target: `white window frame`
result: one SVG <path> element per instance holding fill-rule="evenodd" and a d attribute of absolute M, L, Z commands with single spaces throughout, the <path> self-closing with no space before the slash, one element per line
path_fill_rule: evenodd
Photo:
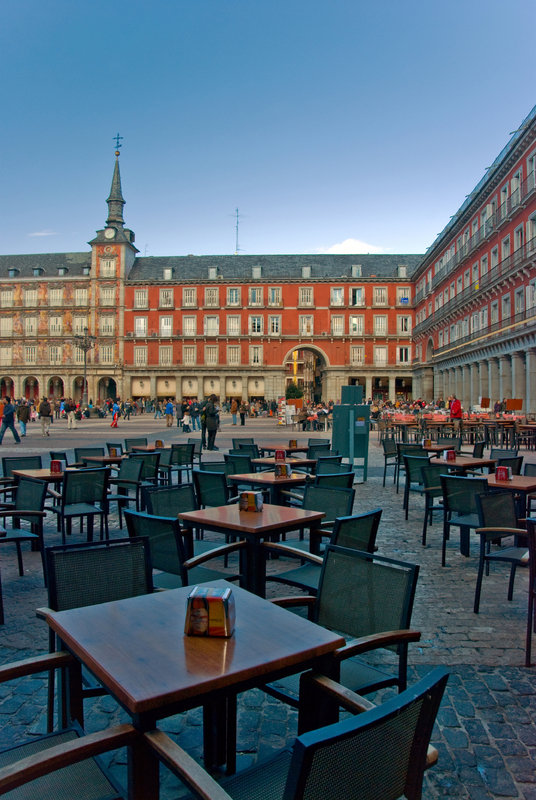
<path fill-rule="evenodd" d="M 212 337 L 215 336 L 219 336 L 219 315 L 205 315 L 204 320 L 204 335 Z"/>
<path fill-rule="evenodd" d="M 344 307 L 344 287 L 331 287 L 330 292 L 330 305 L 333 307 Z"/>
<path fill-rule="evenodd" d="M 250 359 L 250 366 L 259 366 L 263 364 L 263 349 L 262 345 L 250 345 L 249 349 Z"/>
<path fill-rule="evenodd" d="M 204 363 L 208 366 L 212 365 L 213 366 L 219 364 L 218 355 L 218 345 L 205 345 L 205 354 Z"/>
<path fill-rule="evenodd" d="M 2 290 L 0 293 L 0 304 L 2 308 L 13 308 L 13 290 Z"/>
<path fill-rule="evenodd" d="M 169 345 L 159 346 L 159 365 L 167 367 L 173 365 L 173 347 Z"/>
<path fill-rule="evenodd" d="M 143 367 L 147 366 L 147 346 L 134 346 L 134 367 Z"/>
<path fill-rule="evenodd" d="M 406 316 L 398 315 L 397 318 L 397 329 L 399 334 L 406 335 L 411 335 L 412 329 L 412 320 L 411 316 Z"/>
<path fill-rule="evenodd" d="M 159 308 L 174 308 L 174 290 L 171 288 L 160 288 L 159 295 Z"/>
<path fill-rule="evenodd" d="M 183 349 L 182 356 L 184 366 L 192 366 L 196 365 L 197 361 L 197 347 L 194 345 L 183 345 Z"/>
<path fill-rule="evenodd" d="M 238 315 L 227 315 L 226 325 L 227 331 L 227 336 L 241 336 L 241 317 Z"/>
<path fill-rule="evenodd" d="M 383 286 L 373 286 L 373 307 L 386 307 L 388 304 L 388 292 L 387 287 Z"/>
<path fill-rule="evenodd" d="M 228 287 L 227 290 L 226 305 L 232 307 L 241 307 L 241 289 L 238 287 Z"/>
<path fill-rule="evenodd" d="M 0 336 L 4 337 L 13 335 L 13 321 L 12 317 L 2 316 L 0 319 Z"/>
<path fill-rule="evenodd" d="M 314 335 L 314 315 L 299 315 L 299 336 L 310 336 Z"/>
<path fill-rule="evenodd" d="M 38 329 L 38 321 L 37 317 L 29 316 L 24 319 L 24 331 L 26 336 L 33 336 L 37 335 Z"/>
<path fill-rule="evenodd" d="M 282 305 L 282 291 L 281 287 L 268 287 L 268 305 L 271 306 L 278 307 Z"/>
<path fill-rule="evenodd" d="M 100 364 L 114 364 L 115 359 L 114 356 L 114 345 L 110 344 L 105 345 L 101 344 L 99 347 L 99 360 Z"/>
<path fill-rule="evenodd" d="M 227 348 L 227 364 L 235 366 L 240 365 L 241 361 L 241 350 L 240 346 L 236 345 L 228 345 Z"/>
<path fill-rule="evenodd" d="M 299 307 L 314 307 L 314 287 L 299 287 Z"/>
<path fill-rule="evenodd" d="M 248 324 L 248 331 L 250 335 L 258 336 L 263 335 L 264 331 L 264 321 L 262 315 L 249 315 Z"/>
<path fill-rule="evenodd" d="M 281 335 L 282 329 L 282 319 L 281 315 L 268 315 L 268 335 Z"/>
<path fill-rule="evenodd" d="M 364 346 L 356 346 L 352 345 L 350 348 L 350 366 L 356 366 L 363 367 L 365 362 L 364 351 Z"/>
<path fill-rule="evenodd" d="M 83 317 L 79 316 L 75 316 L 73 319 L 73 333 L 82 335 L 88 327 L 88 321 L 86 316 Z"/>
<path fill-rule="evenodd" d="M 115 331 L 115 317 L 106 315 L 100 317 L 99 324 L 100 335 L 105 336 L 114 335 Z"/>
<path fill-rule="evenodd" d="M 250 287 L 249 292 L 249 307 L 263 307 L 263 291 L 262 287 Z"/>
<path fill-rule="evenodd" d="M 168 338 L 173 335 L 173 316 L 160 316 L 159 321 L 159 330 L 160 336 Z"/>
<path fill-rule="evenodd" d="M 386 345 L 382 345 L 380 346 L 374 346 L 374 365 L 378 367 L 388 366 L 388 349 Z M 385 353 L 385 358 L 381 357 Z"/>
<path fill-rule="evenodd" d="M 375 336 L 386 336 L 388 328 L 388 319 L 387 315 L 374 315 L 373 320 L 373 332 Z"/>
<path fill-rule="evenodd" d="M 116 290 L 114 286 L 106 286 L 100 288 L 100 306 L 114 306 L 116 298 Z"/>
<path fill-rule="evenodd" d="M 397 347 L 397 364 L 404 364 L 409 365 L 411 362 L 411 347 L 406 345 Z"/>
<path fill-rule="evenodd" d="M 350 315 L 349 320 L 349 336 L 364 336 L 364 315 Z"/>
<path fill-rule="evenodd" d="M 146 338 L 148 335 L 148 317 L 134 317 L 134 335 L 137 337 Z"/>
<path fill-rule="evenodd" d="M 61 345 L 49 345 L 49 364 L 62 364 L 62 349 Z"/>
<path fill-rule="evenodd" d="M 334 336 L 344 336 L 344 315 L 331 315 L 331 334 Z"/>
<path fill-rule="evenodd" d="M 2 345 L 0 348 L 0 366 L 10 366 L 12 363 L 12 345 Z"/>
<path fill-rule="evenodd" d="M 87 288 L 77 288 L 74 292 L 74 305 L 77 307 L 87 307 L 88 303 L 88 292 Z"/>
<path fill-rule="evenodd" d="M 182 296 L 182 307 L 190 307 L 194 308 L 197 307 L 197 287 L 183 287 Z"/>
<path fill-rule="evenodd" d="M 216 308 L 219 307 L 219 287 L 205 287 L 205 291 L 204 302 L 205 307 L 212 307 Z"/>
<path fill-rule="evenodd" d="M 362 286 L 356 286 L 350 288 L 350 305 L 353 307 L 361 307 L 365 306 L 365 288 Z"/>
<path fill-rule="evenodd" d="M 109 278 L 116 277 L 116 260 L 105 257 L 100 259 L 100 278 Z"/>
<path fill-rule="evenodd" d="M 25 345 L 24 350 L 24 364 L 37 364 L 37 345 Z"/>
<path fill-rule="evenodd" d="M 182 318 L 182 336 L 197 336 L 197 317 L 195 316 L 184 315 Z"/>
<path fill-rule="evenodd" d="M 38 305 L 38 289 L 26 289 L 24 292 L 24 307 L 34 307 Z"/>
<path fill-rule="evenodd" d="M 148 308 L 148 294 L 147 289 L 136 289 L 134 292 L 134 309 Z"/>

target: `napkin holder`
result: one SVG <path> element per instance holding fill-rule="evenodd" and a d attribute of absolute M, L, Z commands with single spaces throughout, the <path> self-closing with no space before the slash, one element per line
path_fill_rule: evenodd
<path fill-rule="evenodd" d="M 443 451 L 443 459 L 446 461 L 455 461 L 456 459 L 456 451 L 451 449 Z"/>
<path fill-rule="evenodd" d="M 262 492 L 247 491 L 240 494 L 239 507 L 239 511 L 252 512 L 261 512 L 263 508 L 263 497 Z"/>
<path fill-rule="evenodd" d="M 275 463 L 275 477 L 277 478 L 281 477 L 288 478 L 292 478 L 292 468 L 290 464 L 282 463 Z"/>
<path fill-rule="evenodd" d="M 208 588 L 195 586 L 188 596 L 184 634 L 195 636 L 226 637 L 232 636 L 235 625 L 235 604 L 232 589 Z"/>
<path fill-rule="evenodd" d="M 495 479 L 498 483 L 498 481 L 507 481 L 512 480 L 513 475 L 511 467 L 505 466 L 497 466 L 495 472 Z"/>
<path fill-rule="evenodd" d="M 50 463 L 50 472 L 54 474 L 60 474 L 64 472 L 68 463 L 64 460 L 53 459 Z"/>

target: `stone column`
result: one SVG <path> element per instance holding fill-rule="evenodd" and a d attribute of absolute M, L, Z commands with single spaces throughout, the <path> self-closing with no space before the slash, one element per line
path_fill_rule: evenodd
<path fill-rule="evenodd" d="M 512 398 L 512 370 L 510 356 L 501 356 L 499 359 L 499 373 L 500 377 L 499 382 L 499 389 L 500 401 L 504 398 Z"/>
<path fill-rule="evenodd" d="M 523 409 L 527 413 L 536 414 L 536 350 L 530 349 L 525 352 L 525 367 L 526 371 L 525 375 L 526 391 L 526 408 Z"/>
<path fill-rule="evenodd" d="M 479 375 L 479 363 L 472 363 L 469 368 L 470 375 L 469 382 L 469 405 L 472 406 L 476 405 L 478 403 L 479 389 L 480 384 Z"/>
<path fill-rule="evenodd" d="M 388 373 L 389 389 L 389 400 L 394 404 L 396 401 L 396 378 L 394 373 Z M 365 398 L 365 402 L 366 400 L 368 398 Z"/>
<path fill-rule="evenodd" d="M 499 378 L 499 362 L 497 358 L 493 358 L 489 360 L 488 376 L 489 374 L 489 393 L 491 408 L 492 411 L 494 404 L 499 398 L 500 391 Z"/>
<path fill-rule="evenodd" d="M 518 352 L 512 354 L 511 358 L 512 378 L 512 398 L 521 399 L 523 400 L 523 412 L 526 413 L 526 394 L 525 371 L 525 364 L 524 353 Z"/>
<path fill-rule="evenodd" d="M 489 388 L 488 369 L 488 362 L 483 360 L 478 362 L 479 368 L 479 374 L 478 397 L 488 397 Z"/>
<path fill-rule="evenodd" d="M 372 398 L 372 388 L 373 384 L 372 380 L 372 376 L 367 375 L 365 381 L 366 379 L 365 390 L 365 395 L 364 399 L 365 401 L 369 398 L 373 399 Z"/>
<path fill-rule="evenodd" d="M 152 399 L 156 398 L 156 391 L 157 393 L 156 384 L 156 374 L 155 376 L 154 374 L 150 376 L 150 399 Z"/>
<path fill-rule="evenodd" d="M 463 365 L 461 368 L 461 376 L 462 380 L 461 395 L 461 401 L 463 408 L 467 411 L 471 404 L 471 373 L 469 365 Z"/>

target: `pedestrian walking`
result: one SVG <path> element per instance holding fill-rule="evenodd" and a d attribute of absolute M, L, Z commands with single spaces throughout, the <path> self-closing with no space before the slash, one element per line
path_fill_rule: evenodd
<path fill-rule="evenodd" d="M 5 433 L 8 428 L 12 431 L 16 444 L 20 444 L 21 440 L 15 428 L 15 407 L 11 402 L 11 396 L 5 396 L 3 401 L 4 403 L 2 423 L 0 427 L 0 444 L 2 444 L 3 438 Z"/>
<path fill-rule="evenodd" d="M 49 431 L 52 417 L 52 409 L 51 405 L 46 396 L 44 396 L 41 403 L 39 407 L 39 412 L 41 423 L 42 436 L 48 436 L 50 435 Z"/>
<path fill-rule="evenodd" d="M 206 449 L 207 443 L 207 434 L 206 417 L 206 413 L 205 409 L 208 401 L 205 400 L 201 402 L 200 407 L 201 433 L 202 449 Z"/>
<path fill-rule="evenodd" d="M 76 420 L 76 405 L 72 398 L 68 398 L 66 405 L 68 422 L 68 429 L 77 429 Z"/>
<path fill-rule="evenodd" d="M 248 406 L 246 402 L 242 401 L 239 408 L 240 420 L 240 424 L 241 426 L 245 426 L 245 420 L 248 408 Z"/>
<path fill-rule="evenodd" d="M 194 400 L 190 407 L 190 411 L 192 423 L 192 431 L 196 431 L 196 425 L 198 430 L 201 430 L 200 413 L 200 405 L 198 401 Z"/>
<path fill-rule="evenodd" d="M 112 420 L 111 427 L 117 428 L 118 426 L 118 420 L 120 412 L 120 406 L 116 400 L 113 405 L 113 418 Z"/>
<path fill-rule="evenodd" d="M 26 436 L 26 425 L 30 418 L 30 409 L 25 399 L 23 399 L 17 409 L 16 415 L 21 429 L 21 436 Z"/>
<path fill-rule="evenodd" d="M 233 398 L 231 404 L 230 412 L 232 416 L 232 425 L 236 426 L 237 424 L 237 415 L 239 406 L 237 401 L 236 398 Z"/>
<path fill-rule="evenodd" d="M 166 422 L 166 427 L 172 427 L 173 423 L 174 405 L 170 398 L 166 404 L 165 408 Z"/>

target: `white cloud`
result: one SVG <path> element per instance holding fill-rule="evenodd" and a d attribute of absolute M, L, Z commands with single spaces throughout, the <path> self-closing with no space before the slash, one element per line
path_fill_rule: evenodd
<path fill-rule="evenodd" d="M 384 248 L 372 245 L 353 238 L 348 238 L 342 242 L 334 245 L 328 248 L 316 248 L 318 253 L 349 254 L 376 254 L 386 252 Z"/>
<path fill-rule="evenodd" d="M 34 237 L 51 236 L 56 235 L 58 234 L 54 231 L 50 230 L 41 230 L 43 231 L 39 231 L 27 234 L 30 237 Z"/>

